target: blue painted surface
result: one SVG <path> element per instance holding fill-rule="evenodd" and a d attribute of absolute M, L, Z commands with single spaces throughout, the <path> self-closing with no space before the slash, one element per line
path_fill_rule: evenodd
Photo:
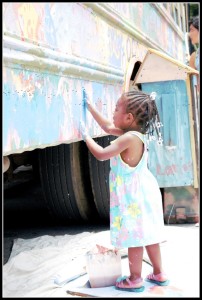
<path fill-rule="evenodd" d="M 84 100 L 87 96 L 87 92 L 90 99 L 105 116 L 110 115 L 121 92 L 121 86 L 114 87 L 113 85 L 72 78 L 58 76 L 53 74 L 36 73 L 27 70 L 11 69 L 8 68 L 6 75 L 15 78 L 15 81 L 10 80 L 10 84 L 8 83 L 4 86 L 3 109 L 4 118 L 3 135 L 3 143 L 4 153 L 9 153 L 17 151 L 30 150 L 34 148 L 42 147 L 81 140 L 81 136 L 79 130 L 79 124 L 80 120 L 84 121 L 89 132 L 93 136 L 103 135 L 103 132 L 91 115 L 85 108 L 84 104 Z M 21 77 L 22 83 L 19 83 Z"/>
<path fill-rule="evenodd" d="M 189 186 L 193 185 L 193 170 L 191 148 L 189 114 L 188 99 L 186 85 L 185 81 L 177 80 L 179 81 L 169 81 L 153 83 L 146 83 L 142 84 L 142 90 L 148 93 L 155 91 L 157 94 L 156 102 L 158 107 L 161 121 L 163 123 L 162 132 L 164 141 L 162 146 L 157 145 L 154 141 L 150 142 L 149 147 L 149 167 L 150 169 L 157 179 L 160 186 L 161 187 Z"/>
<path fill-rule="evenodd" d="M 82 113 L 82 117 L 83 115 L 82 119 L 85 125 L 86 125 L 86 117 L 87 103 L 86 105 L 87 98 L 87 94 L 84 88 L 83 91 L 83 97 L 82 102 L 83 102 L 82 106 L 83 104 L 82 108 L 83 106 Z"/>

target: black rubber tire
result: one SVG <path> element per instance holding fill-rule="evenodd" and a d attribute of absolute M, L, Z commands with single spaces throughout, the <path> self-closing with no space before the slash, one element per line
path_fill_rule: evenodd
<path fill-rule="evenodd" d="M 84 178 L 84 172 L 81 172 L 80 162 L 87 160 L 88 152 L 84 147 L 80 147 L 80 143 L 76 144 L 72 143 L 73 144 L 65 144 L 46 148 L 39 151 L 39 167 L 41 182 L 45 200 L 51 214 L 57 222 L 64 224 L 75 222 L 79 222 L 83 220 L 89 220 L 91 215 L 95 216 L 96 212 L 92 205 L 88 205 L 90 197 L 93 203 L 93 195 L 90 195 L 89 191 L 85 194 L 87 187 L 83 188 L 86 181 L 88 185 L 87 176 L 88 170 L 85 171 L 86 178 Z M 80 196 L 83 193 L 81 200 L 75 198 L 75 189 L 77 189 L 76 197 Z M 90 186 L 88 190 L 92 190 Z"/>
<path fill-rule="evenodd" d="M 70 149 L 70 158 L 71 172 L 74 194 L 80 214 L 83 220 L 88 221 L 94 221 L 100 219 L 94 202 L 91 184 L 90 178 L 90 174 L 88 160 L 88 149 L 84 141 L 71 144 Z"/>
<path fill-rule="evenodd" d="M 98 213 L 103 220 L 109 221 L 109 205 L 110 201 L 109 188 L 109 178 L 110 166 L 110 162 L 109 160 L 105 161 L 98 161 L 89 151 L 89 162 L 90 174 L 92 189 L 94 197 L 95 204 L 97 208 Z M 115 137 L 113 136 L 104 136 L 106 137 L 96 138 L 94 139 L 100 146 L 105 147 L 109 145 L 111 141 L 115 139 Z"/>

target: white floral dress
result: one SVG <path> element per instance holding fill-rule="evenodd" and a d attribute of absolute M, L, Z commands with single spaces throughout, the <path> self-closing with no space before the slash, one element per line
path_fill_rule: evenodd
<path fill-rule="evenodd" d="M 131 134 L 138 136 L 145 145 L 143 154 L 141 159 L 136 167 L 130 167 L 122 160 L 120 155 L 117 156 L 110 159 L 110 175 L 109 179 L 110 189 L 110 227 L 111 241 L 112 245 L 118 248 L 125 247 L 136 247 L 149 245 L 165 241 L 164 236 L 164 223 L 161 193 L 157 181 L 148 168 L 147 163 L 148 153 L 145 136 L 140 133 L 135 131 L 131 131 Z"/>

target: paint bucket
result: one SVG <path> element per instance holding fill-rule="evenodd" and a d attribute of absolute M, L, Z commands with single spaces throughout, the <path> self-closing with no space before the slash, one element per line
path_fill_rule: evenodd
<path fill-rule="evenodd" d="M 114 286 L 118 277 L 121 276 L 121 256 L 117 249 L 109 249 L 102 246 L 96 245 L 96 248 L 92 249 L 92 250 L 87 252 L 86 255 L 86 269 L 89 277 L 89 281 L 91 288 Z"/>

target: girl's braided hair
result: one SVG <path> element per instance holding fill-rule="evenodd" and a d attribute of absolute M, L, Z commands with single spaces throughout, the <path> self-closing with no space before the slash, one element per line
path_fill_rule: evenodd
<path fill-rule="evenodd" d="M 123 94 L 125 99 L 126 99 L 126 111 L 127 113 L 131 113 L 134 117 L 138 126 L 140 126 L 140 132 L 143 134 L 147 134 L 151 136 L 153 136 L 154 130 L 156 131 L 159 141 L 161 138 L 161 134 L 159 130 L 159 127 L 163 125 L 160 123 L 160 119 L 157 107 L 154 98 L 150 95 L 138 90 L 132 90 L 134 91 L 127 92 Z"/>

